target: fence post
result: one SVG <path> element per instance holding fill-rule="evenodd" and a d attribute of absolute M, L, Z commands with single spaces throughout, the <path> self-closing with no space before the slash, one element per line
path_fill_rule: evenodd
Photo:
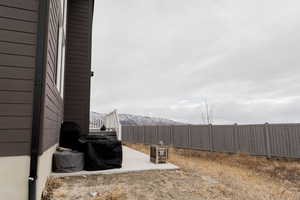
<path fill-rule="evenodd" d="M 131 130 L 131 142 L 134 143 L 134 127 L 132 125 Z"/>
<path fill-rule="evenodd" d="M 129 140 L 132 144 L 133 142 L 133 126 L 130 126 L 129 131 Z"/>
<path fill-rule="evenodd" d="M 146 140 L 145 137 L 146 139 L 145 134 L 146 136 L 145 131 L 145 126 L 143 126 L 143 144 L 146 144 Z"/>
<path fill-rule="evenodd" d="M 128 142 L 129 142 L 129 130 L 128 126 L 125 127 L 124 125 L 124 130 L 126 130 L 125 133 L 126 131 L 126 136 L 124 138 L 125 141 Z"/>
<path fill-rule="evenodd" d="M 125 141 L 126 139 L 125 138 L 126 136 L 123 136 L 123 138 L 121 138 L 121 141 Z M 121 128 L 124 130 L 125 130 L 125 127 L 123 126 Z M 126 132 L 124 131 L 124 132 Z"/>
<path fill-rule="evenodd" d="M 213 128 L 212 124 L 209 124 L 209 132 L 210 146 L 210 150 L 212 153 L 214 149 L 213 146 Z"/>
<path fill-rule="evenodd" d="M 169 134 L 168 135 L 168 146 L 171 146 L 171 142 L 172 144 L 171 140 L 172 136 L 171 132 L 171 128 L 169 125 L 168 130 Z"/>
<path fill-rule="evenodd" d="M 130 139 L 131 141 L 131 137 L 130 133 L 131 135 L 131 130 L 130 126 L 127 126 L 127 141 L 130 142 L 131 142 Z"/>
<path fill-rule="evenodd" d="M 132 138 L 134 145 L 136 142 L 136 138 L 135 129 L 135 125 L 132 129 Z"/>
<path fill-rule="evenodd" d="M 234 149 L 235 153 L 238 153 L 240 151 L 239 147 L 238 143 L 239 145 L 238 136 L 238 125 L 236 122 L 234 125 L 234 132 L 233 137 L 234 135 L 234 142 L 233 140 L 234 144 Z"/>
<path fill-rule="evenodd" d="M 272 157 L 271 156 L 270 143 L 269 128 L 269 123 L 265 123 L 265 131 L 266 145 L 266 153 L 268 158 Z"/>
<path fill-rule="evenodd" d="M 173 131 L 173 127 L 171 124 L 170 129 L 170 146 L 174 146 L 174 138 Z"/>
<path fill-rule="evenodd" d="M 188 125 L 188 146 L 190 149 L 192 145 L 191 144 L 191 127 L 192 126 Z"/>
<path fill-rule="evenodd" d="M 159 144 L 158 130 L 158 126 L 155 126 L 155 144 Z"/>

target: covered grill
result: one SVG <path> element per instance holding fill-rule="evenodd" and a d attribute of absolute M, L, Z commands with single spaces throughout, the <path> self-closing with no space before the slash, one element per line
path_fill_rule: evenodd
<path fill-rule="evenodd" d="M 118 141 L 116 137 L 114 131 L 114 136 L 113 134 L 103 135 L 99 134 L 95 135 L 88 135 L 80 137 L 79 141 L 82 145 L 84 154 L 85 152 L 85 165 L 84 169 L 90 171 L 99 170 L 103 170 L 117 168 L 121 168 L 122 166 L 122 146 L 120 141 Z"/>

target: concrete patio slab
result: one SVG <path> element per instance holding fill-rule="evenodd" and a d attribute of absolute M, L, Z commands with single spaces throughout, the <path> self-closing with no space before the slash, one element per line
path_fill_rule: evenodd
<path fill-rule="evenodd" d="M 102 174 L 108 174 L 121 173 L 134 172 L 148 170 L 169 170 L 180 169 L 177 166 L 170 163 L 164 164 L 155 164 L 150 162 L 150 160 L 149 155 L 140 152 L 130 148 L 123 146 L 123 161 L 122 168 L 118 169 L 105 170 L 99 171 L 83 171 L 72 173 L 52 173 L 52 176 L 56 177 L 75 176 L 85 175 Z"/>

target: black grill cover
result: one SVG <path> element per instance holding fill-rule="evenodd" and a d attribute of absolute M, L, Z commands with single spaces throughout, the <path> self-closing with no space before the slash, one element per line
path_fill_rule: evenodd
<path fill-rule="evenodd" d="M 103 170 L 117 168 L 121 168 L 122 164 L 122 147 L 121 142 L 117 140 L 115 136 L 91 135 L 88 135 L 80 137 L 79 142 L 82 144 L 84 153 L 85 153 L 85 170 L 90 171 Z"/>
<path fill-rule="evenodd" d="M 64 151 L 62 152 L 58 151 L 53 154 L 53 172 L 63 173 L 67 173 L 80 171 L 83 170 L 84 166 L 84 154 L 80 152 L 68 151 Z"/>
<path fill-rule="evenodd" d="M 74 122 L 64 122 L 61 127 L 60 140 L 60 147 L 69 148 L 73 150 L 81 151 L 80 147 L 80 143 L 78 141 L 81 135 L 81 130 L 79 125 L 78 125 Z"/>

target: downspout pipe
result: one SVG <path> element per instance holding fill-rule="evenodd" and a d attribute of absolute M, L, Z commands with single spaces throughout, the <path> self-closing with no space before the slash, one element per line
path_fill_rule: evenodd
<path fill-rule="evenodd" d="M 44 91 L 45 62 L 47 41 L 48 22 L 49 4 L 49 0 L 40 0 L 39 3 L 39 13 L 37 29 L 36 57 L 36 61 L 35 62 L 36 66 L 35 71 L 35 76 L 33 96 L 32 126 L 31 142 L 30 157 L 30 169 L 28 181 L 28 200 L 36 200 L 36 193 L 38 166 L 38 161 L 40 149 L 40 136 L 42 128 L 42 111 Z"/>

